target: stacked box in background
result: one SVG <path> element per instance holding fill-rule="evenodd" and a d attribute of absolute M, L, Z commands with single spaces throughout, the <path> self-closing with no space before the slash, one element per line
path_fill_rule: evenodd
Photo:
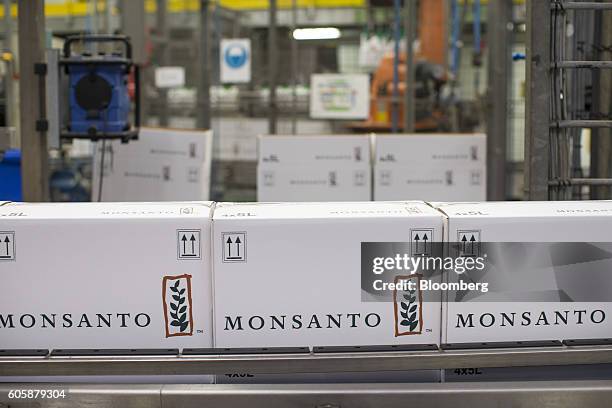
<path fill-rule="evenodd" d="M 410 304 L 411 313 L 422 316 L 413 327 L 402 326 L 396 310 L 403 294 L 398 291 L 393 299 L 379 299 L 377 294 L 362 290 L 363 277 L 371 277 L 362 273 L 363 244 L 368 242 L 383 243 L 391 248 L 405 248 L 413 233 L 427 232 L 431 240 L 441 240 L 443 218 L 440 213 L 422 202 L 386 203 L 363 202 L 359 203 L 303 203 L 218 204 L 213 217 L 214 313 L 215 348 L 299 346 L 303 347 L 414 344 L 439 344 L 441 303 L 438 292 L 424 292 Z M 290 376 L 255 376 L 249 377 L 219 376 L 218 381 L 280 382 L 303 381 L 350 381 L 350 378 L 393 381 L 436 381 L 439 377 L 439 370 L 397 373 L 379 373 L 340 375 L 309 374 Z"/>
<path fill-rule="evenodd" d="M 449 203 L 435 206 L 446 214 L 445 241 L 456 245 L 450 248 L 462 256 L 475 257 L 487 255 L 484 272 L 468 273 L 460 279 L 473 282 L 488 282 L 489 293 L 447 293 L 443 306 L 442 329 L 442 343 L 583 339 L 609 338 L 612 333 L 612 305 L 609 301 L 612 284 L 612 201 L 586 201 L 580 202 L 559 201 L 545 202 Z M 612 366 L 594 366 L 579 368 L 480 368 L 477 375 L 466 375 L 463 371 L 447 370 L 446 380 L 498 380 L 518 378 L 562 379 L 572 375 L 587 378 L 591 375 L 612 377 Z M 454 272 L 448 271 L 445 277 L 448 282 L 457 282 L 459 278 Z"/>
<path fill-rule="evenodd" d="M 207 200 L 209 196 L 212 147 L 212 131 L 194 131 L 171 129 L 141 128 L 138 140 L 123 144 L 119 141 L 98 142 L 95 149 L 92 194 L 92 201 L 190 201 Z M 102 148 L 104 145 L 104 167 L 101 173 Z M 102 181 L 99 174 L 103 174 Z"/>
<path fill-rule="evenodd" d="M 210 250 L 212 203 L 158 203 L 7 204 L 0 207 L 0 238 L 4 247 L 0 250 L 0 269 L 3 275 L 0 290 L 0 349 L 120 349 L 210 347 L 213 343 Z M 107 381 L 150 382 L 156 377 L 76 377 L 63 379 L 70 381 Z M 211 381 L 211 376 L 178 377 L 174 381 Z M 13 377 L 14 382 L 29 381 L 63 381 L 57 378 L 19 379 Z"/>
<path fill-rule="evenodd" d="M 310 136 L 296 135 L 292 136 L 268 135 L 259 137 L 258 154 L 257 201 L 273 202 L 284 201 L 298 202 L 303 201 L 371 201 L 371 143 L 369 135 L 350 135 Z"/>
<path fill-rule="evenodd" d="M 407 134 L 405 135 L 375 135 L 374 183 L 374 200 L 379 201 L 402 200 L 449 201 L 486 201 L 486 134 Z"/>

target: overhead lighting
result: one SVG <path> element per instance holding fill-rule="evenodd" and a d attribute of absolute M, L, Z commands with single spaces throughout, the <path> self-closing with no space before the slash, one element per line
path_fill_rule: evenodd
<path fill-rule="evenodd" d="M 340 38 L 341 34 L 340 30 L 338 28 L 330 27 L 321 27 L 317 28 L 304 28 L 296 29 L 292 32 L 294 40 L 315 40 L 336 39 Z"/>

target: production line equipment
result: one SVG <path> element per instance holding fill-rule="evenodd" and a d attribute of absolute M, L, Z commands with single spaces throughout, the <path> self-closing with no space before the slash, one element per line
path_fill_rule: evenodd
<path fill-rule="evenodd" d="M 40 77 L 46 93 L 46 105 L 45 116 L 37 121 L 37 129 L 47 131 L 50 147 L 59 148 L 61 140 L 88 139 L 92 141 L 118 139 L 125 143 L 138 138 L 140 123 L 140 108 L 139 67 L 133 63 L 131 44 L 128 37 L 120 35 L 80 35 L 67 37 L 60 55 L 60 50 L 48 50 L 46 64 L 36 64 L 35 71 Z M 121 44 L 123 49 L 117 52 L 116 44 Z M 104 46 L 106 52 L 95 52 Z"/>

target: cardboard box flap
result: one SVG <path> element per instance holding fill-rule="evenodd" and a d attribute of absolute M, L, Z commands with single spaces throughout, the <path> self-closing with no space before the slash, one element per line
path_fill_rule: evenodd
<path fill-rule="evenodd" d="M 214 202 L 152 202 L 150 203 L 10 203 L 0 208 L 0 217 L 18 219 L 93 219 L 142 218 L 147 219 L 184 217 L 210 217 L 214 206 Z"/>
<path fill-rule="evenodd" d="M 413 164 L 417 162 L 428 163 L 460 163 L 465 164 L 486 162 L 486 135 L 478 133 L 474 134 L 424 134 L 376 135 L 375 140 L 375 160 L 376 164 L 391 163 L 398 163 Z"/>
<path fill-rule="evenodd" d="M 562 217 L 598 217 L 596 216 L 609 217 L 612 213 L 612 201 L 603 200 L 601 201 L 540 201 L 504 202 L 444 203 L 437 203 L 431 204 L 448 216 L 463 218 L 501 217 L 506 218 Z"/>
<path fill-rule="evenodd" d="M 424 202 L 416 201 L 408 202 L 361 202 L 315 203 L 311 202 L 305 203 L 218 203 L 215 209 L 213 219 L 241 218 L 246 219 L 300 219 L 331 218 L 370 218 L 403 217 L 410 216 L 421 217 L 425 216 L 432 217 L 440 217 L 439 213 Z"/>
<path fill-rule="evenodd" d="M 307 163 L 311 164 L 354 163 L 362 163 L 368 166 L 371 161 L 371 144 L 369 135 L 292 135 L 288 136 L 280 135 L 259 135 L 258 140 L 258 163 L 281 164 L 288 164 Z"/>

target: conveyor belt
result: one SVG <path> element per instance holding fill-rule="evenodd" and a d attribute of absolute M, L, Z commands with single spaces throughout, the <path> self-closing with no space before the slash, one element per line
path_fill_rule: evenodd
<path fill-rule="evenodd" d="M 435 369 L 451 369 L 459 367 L 513 367 L 606 364 L 612 363 L 612 345 L 561 346 L 537 347 L 466 349 L 419 351 L 379 352 L 340 352 L 281 354 L 243 354 L 237 351 L 236 354 L 170 355 L 145 356 L 141 355 L 68 356 L 28 357 L 0 357 L 0 376 L 130 375 L 202 375 L 223 374 L 229 372 L 246 372 L 257 374 L 360 372 Z"/>

